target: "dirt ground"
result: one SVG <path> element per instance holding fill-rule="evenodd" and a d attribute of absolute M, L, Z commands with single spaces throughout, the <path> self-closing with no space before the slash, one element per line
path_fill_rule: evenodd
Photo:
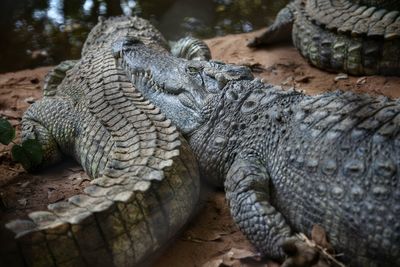
<path fill-rule="evenodd" d="M 392 97 L 400 97 L 400 78 L 372 76 L 366 77 L 350 77 L 340 74 L 324 72 L 310 66 L 291 45 L 278 46 L 257 50 L 248 49 L 245 44 L 255 33 L 214 38 L 206 41 L 211 48 L 214 59 L 220 60 L 231 63 L 243 64 L 251 67 L 255 75 L 270 83 L 281 85 L 286 88 L 293 87 L 311 94 L 338 89 L 377 94 L 383 94 Z M 206 267 L 229 266 L 261 266 L 278 267 L 278 264 L 265 260 L 260 260 L 253 248 L 232 221 L 222 192 L 214 192 L 207 197 L 204 206 L 176 241 L 170 245 L 159 259 L 155 261 L 154 266 L 201 266 Z M 11 146 L 0 146 L 0 221 L 5 221 L 11 218 L 10 210 L 16 210 L 19 217 L 32 210 L 43 209 L 46 205 L 43 200 L 49 203 L 60 201 L 80 192 L 88 182 L 88 178 L 77 164 L 70 162 L 63 163 L 43 172 L 32 175 L 25 173 L 19 165 L 12 162 L 10 155 Z M 22 114 L 31 103 L 41 98 L 41 88 L 44 76 L 52 67 L 45 67 L 32 70 L 28 70 L 11 73 L 0 74 L 0 116 L 8 119 L 17 129 L 17 136 L 19 136 L 19 127 Z"/>

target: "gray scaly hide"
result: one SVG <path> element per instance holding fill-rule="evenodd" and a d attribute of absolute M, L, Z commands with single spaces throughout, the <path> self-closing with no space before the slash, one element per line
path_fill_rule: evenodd
<path fill-rule="evenodd" d="M 232 215 L 242 231 L 262 254 L 279 259 L 285 257 L 280 245 L 297 240 L 294 233 L 301 232 L 309 235 L 313 226 L 318 223 L 327 231 L 331 242 L 338 253 L 342 253 L 340 260 L 352 266 L 376 267 L 400 266 L 400 103 L 385 97 L 376 97 L 348 92 L 330 92 L 314 96 L 308 96 L 296 91 L 284 91 L 280 88 L 254 80 L 248 68 L 209 61 L 190 61 L 155 51 L 142 43 L 124 40 L 123 45 L 115 48 L 114 53 L 123 69 L 134 77 L 132 81 L 145 97 L 156 104 L 183 132 L 196 155 L 203 175 L 225 189 Z"/>
<path fill-rule="evenodd" d="M 145 260 L 151 259 L 181 229 L 195 209 L 199 195 L 199 178 L 197 165 L 189 146 L 176 129 L 160 110 L 143 97 L 123 70 L 119 68 L 111 50 L 111 44 L 120 37 L 136 38 L 161 53 L 167 54 L 167 45 L 161 34 L 146 21 L 139 18 L 119 17 L 101 21 L 91 32 L 84 46 L 81 60 L 62 63 L 51 72 L 46 80 L 43 99 L 32 105 L 24 115 L 22 122 L 22 139 L 37 138 L 42 145 L 44 152 L 44 166 L 60 161 L 65 155 L 74 158 L 93 179 L 82 194 L 71 197 L 67 200 L 49 205 L 48 211 L 38 211 L 28 214 L 28 219 L 12 221 L 5 226 L 14 232 L 15 236 L 0 237 L 5 246 L 0 247 L 0 266 L 142 266 Z"/>

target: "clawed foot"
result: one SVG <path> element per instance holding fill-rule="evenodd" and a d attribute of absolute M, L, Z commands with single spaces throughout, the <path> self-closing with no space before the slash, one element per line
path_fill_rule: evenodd
<path fill-rule="evenodd" d="M 282 244 L 282 250 L 286 253 L 288 257 L 284 262 L 281 267 L 343 267 L 345 266 L 334 257 L 334 250 L 331 244 L 328 242 L 325 230 L 319 225 L 314 225 L 312 230 L 311 235 L 312 240 L 308 239 L 304 234 L 298 234 L 296 238 L 290 239 L 286 241 Z"/>
<path fill-rule="evenodd" d="M 283 263 L 281 267 L 328 267 L 330 266 L 321 254 L 316 247 L 312 247 L 304 241 L 298 240 L 290 240 L 285 242 L 282 246 L 283 251 L 289 256 Z"/>

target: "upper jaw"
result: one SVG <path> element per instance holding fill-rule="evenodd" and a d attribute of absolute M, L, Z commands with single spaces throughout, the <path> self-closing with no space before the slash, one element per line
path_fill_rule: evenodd
<path fill-rule="evenodd" d="M 131 75 L 135 75 L 144 73 L 144 78 L 150 78 L 155 83 L 154 88 L 170 94 L 179 94 L 186 90 L 193 91 L 194 99 L 201 100 L 205 96 L 196 97 L 196 94 L 213 93 L 218 93 L 224 88 L 228 81 L 244 79 L 248 80 L 254 78 L 249 68 L 242 66 L 233 65 L 211 60 L 207 61 L 188 60 L 175 57 L 164 51 L 155 50 L 132 38 L 122 38 L 113 44 L 112 52 L 115 58 L 122 63 L 123 68 L 129 71 Z M 195 79 L 190 72 L 191 68 L 197 70 L 201 77 L 201 82 Z"/>

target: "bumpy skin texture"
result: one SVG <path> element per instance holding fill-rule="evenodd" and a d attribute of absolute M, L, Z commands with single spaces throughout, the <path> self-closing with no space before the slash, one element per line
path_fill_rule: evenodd
<path fill-rule="evenodd" d="M 345 72 L 355 75 L 371 75 L 375 74 L 400 76 L 400 5 L 398 1 L 360 1 L 338 0 L 294 0 L 279 13 L 274 24 L 267 28 L 266 32 L 249 43 L 249 46 L 257 46 L 280 41 L 292 35 L 292 39 L 295 46 L 313 65 L 326 70 L 338 72 Z"/>
<path fill-rule="evenodd" d="M 90 186 L 86 188 L 84 194 L 73 196 L 66 201 L 49 205 L 48 210 L 29 213 L 29 219 L 12 221 L 5 226 L 15 232 L 15 238 L 9 234 L 1 237 L 2 243 L 0 250 L 0 266 L 140 266 L 179 231 L 196 208 L 200 189 L 197 163 L 188 145 L 176 129 L 160 110 L 142 97 L 125 74 L 117 65 L 110 46 L 118 37 L 134 37 L 163 53 L 167 53 L 165 40 L 146 20 L 122 17 L 102 21 L 92 30 L 85 44 L 81 60 L 64 62 L 51 72 L 44 88 L 44 98 L 30 107 L 23 117 L 22 126 L 23 139 L 34 137 L 40 141 L 44 150 L 44 165 L 57 162 L 65 155 L 71 156 L 78 161 L 93 179 Z"/>
<path fill-rule="evenodd" d="M 295 231 L 310 234 L 313 225 L 320 224 L 328 233 L 331 242 L 338 252 L 344 255 L 340 259 L 351 266 L 398 266 L 400 262 L 400 186 L 400 103 L 386 98 L 339 92 L 332 92 L 310 97 L 295 91 L 285 91 L 250 78 L 247 68 L 221 64 L 213 66 L 204 61 L 197 62 L 196 72 L 191 68 L 192 62 L 156 52 L 139 43 L 125 42 L 117 56 L 121 65 L 129 73 L 145 73 L 142 78 L 133 82 L 146 98 L 157 103 L 163 112 L 178 125 L 182 125 L 184 113 L 177 117 L 173 115 L 180 109 L 180 102 L 188 107 L 186 116 L 198 119 L 195 128 L 181 127 L 198 159 L 201 172 L 215 183 L 224 186 L 233 217 L 241 229 L 262 254 L 282 259 L 284 255 L 279 245 L 293 238 Z M 171 72 L 159 71 L 158 67 L 169 69 L 176 68 L 172 80 L 191 81 L 192 86 L 183 88 L 178 82 L 177 87 L 163 86 L 163 82 L 169 79 Z M 194 92 L 202 94 L 203 101 L 190 104 L 179 99 Z M 225 78 L 226 83 L 216 89 L 212 81 L 216 76 Z M 239 78 L 229 79 L 229 73 L 234 71 Z M 155 58 L 164 64 L 156 64 Z M 214 76 L 208 73 L 219 73 Z"/>

